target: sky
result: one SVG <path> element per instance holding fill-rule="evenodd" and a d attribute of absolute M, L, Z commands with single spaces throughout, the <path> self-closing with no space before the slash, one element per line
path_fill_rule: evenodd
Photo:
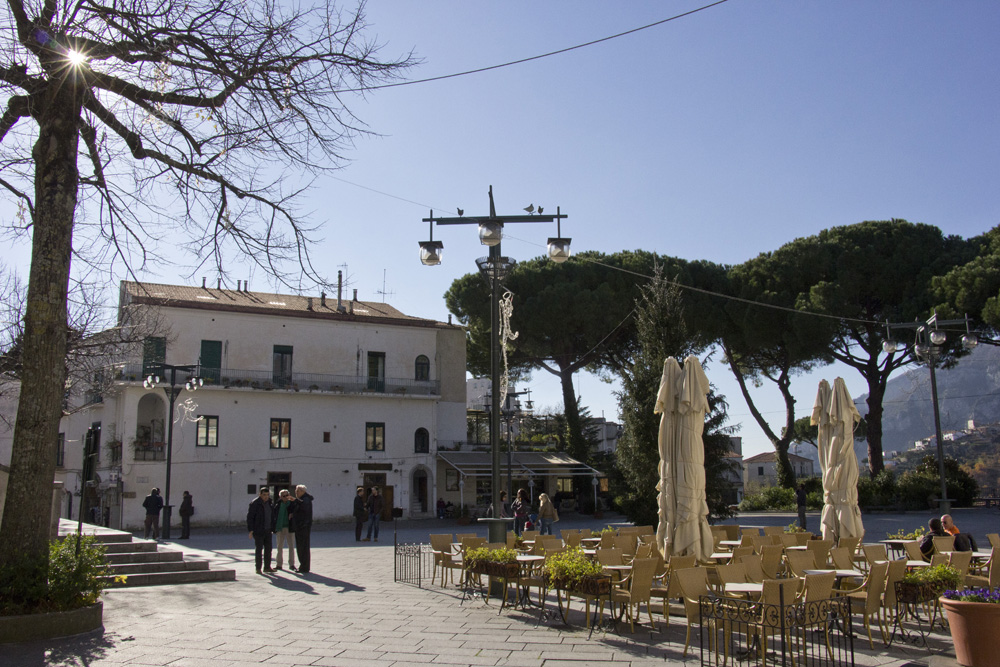
<path fill-rule="evenodd" d="M 520 214 L 529 203 L 566 214 L 561 234 L 573 238 L 573 252 L 643 249 L 688 259 L 736 264 L 832 226 L 895 218 L 936 225 L 947 233 L 966 237 L 980 234 L 1000 223 L 999 183 L 1000 5 L 990 1 L 938 2 L 915 0 L 819 2 L 729 0 L 717 6 L 622 37 L 538 60 L 466 76 L 345 95 L 348 105 L 375 135 L 358 138 L 339 171 L 316 180 L 301 207 L 321 228 L 313 259 L 331 281 L 341 269 L 362 300 L 385 301 L 410 315 L 447 320 L 443 295 L 453 280 L 475 270 L 474 260 L 486 254 L 473 227 L 436 227 L 433 238 L 444 242 L 444 263 L 426 268 L 418 260 L 418 242 L 428 239 L 427 215 L 488 213 L 488 188 L 493 186 L 498 215 Z M 378 37 L 384 59 L 412 53 L 422 61 L 405 75 L 417 81 L 536 56 L 634 29 L 701 7 L 705 2 L 504 2 L 372 0 L 367 7 L 368 35 Z M 730 423 L 741 424 L 745 456 L 770 449 L 717 353 L 705 371 L 730 402 Z M 557 235 L 553 224 L 525 225 L 507 230 L 502 251 L 520 262 L 544 253 L 546 237 Z M 854 397 L 865 387 L 852 369 L 829 367 L 793 381 L 798 417 L 810 413 L 819 377 L 844 377 Z M 576 391 L 594 416 L 619 417 L 614 387 L 581 373 Z M 538 371 L 528 383 L 537 408 L 562 409 L 558 379 Z M 27 273 L 28 247 L 11 245 L 0 250 L 0 260 Z M 147 280 L 180 284 L 185 260 L 142 275 Z M 765 415 L 780 429 L 782 405 L 770 391 L 757 392 Z M 250 278 L 252 289 L 270 289 L 266 275 L 236 270 L 230 279 Z"/>

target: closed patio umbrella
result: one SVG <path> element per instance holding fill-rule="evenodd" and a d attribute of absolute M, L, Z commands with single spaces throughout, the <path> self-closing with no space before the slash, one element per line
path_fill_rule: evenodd
<path fill-rule="evenodd" d="M 666 540 L 670 555 L 694 555 L 700 560 L 707 560 L 712 552 L 713 542 L 708 517 L 703 439 L 704 420 L 708 407 L 707 396 L 709 382 L 697 358 L 692 355 L 685 359 L 683 371 L 672 356 L 665 363 L 655 411 L 661 413 L 659 440 L 661 458 L 660 469 L 659 497 L 660 521 L 657 533 L 658 544 L 662 547 Z"/>
<path fill-rule="evenodd" d="M 811 424 L 818 426 L 818 451 L 822 473 L 824 493 L 824 505 L 821 522 L 823 538 L 837 540 L 844 537 L 861 539 L 865 535 L 857 496 L 857 485 L 859 474 L 857 458 L 854 452 L 854 430 L 861 417 L 841 377 L 835 379 L 832 391 L 826 379 L 820 382 L 811 420 Z"/>

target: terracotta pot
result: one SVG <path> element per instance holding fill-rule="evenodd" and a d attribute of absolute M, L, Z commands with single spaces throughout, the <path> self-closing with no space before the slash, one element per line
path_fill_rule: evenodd
<path fill-rule="evenodd" d="M 1000 604 L 957 601 L 941 597 L 939 600 L 947 615 L 958 663 L 967 667 L 1000 667 L 1000 653 L 996 647 L 996 639 L 1000 632 Z"/>

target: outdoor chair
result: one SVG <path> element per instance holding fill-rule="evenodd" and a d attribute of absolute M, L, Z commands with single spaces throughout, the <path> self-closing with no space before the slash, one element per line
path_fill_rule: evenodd
<path fill-rule="evenodd" d="M 566 542 L 568 535 L 573 534 L 579 534 L 579 530 L 575 529 L 561 529 L 560 534 L 561 538 Z"/>
<path fill-rule="evenodd" d="M 758 645 L 760 660 L 762 667 L 766 667 L 768 637 L 782 631 L 782 617 L 785 613 L 785 609 L 795 604 L 801 583 L 799 579 L 771 579 L 763 581 L 763 587 L 756 615 L 749 623 L 747 631 L 749 636 L 756 636 Z M 784 629 L 785 635 L 784 640 L 791 646 L 791 633 L 793 628 L 789 616 L 785 615 Z M 789 654 L 793 667 L 795 666 L 794 652 Z"/>
<path fill-rule="evenodd" d="M 808 575 L 804 578 L 800 599 L 804 605 L 801 624 L 803 645 L 807 644 L 806 632 L 811 628 L 823 631 L 826 646 L 830 660 L 835 660 L 829 639 L 830 617 L 831 606 L 829 602 L 832 598 L 836 575 L 831 571 L 830 573 Z"/>
<path fill-rule="evenodd" d="M 463 539 L 468 538 L 475 538 L 479 536 L 475 533 L 459 533 L 455 535 L 454 543 L 462 543 Z"/>
<path fill-rule="evenodd" d="M 741 546 L 733 549 L 731 559 L 736 560 L 744 556 L 751 555 L 755 553 L 753 547 L 749 546 Z"/>
<path fill-rule="evenodd" d="M 853 561 L 854 556 L 858 549 L 858 546 L 860 542 L 860 538 L 854 537 L 843 537 L 838 540 L 836 546 L 839 548 L 846 548 L 851 556 Z"/>
<path fill-rule="evenodd" d="M 533 541 L 539 536 L 540 530 L 523 530 L 521 536 L 524 540 L 529 541 Z"/>
<path fill-rule="evenodd" d="M 697 556 L 692 555 L 688 556 L 677 556 L 671 557 L 665 567 L 665 571 L 658 584 L 654 585 L 651 591 L 651 597 L 663 599 L 663 612 L 665 627 L 669 625 L 669 600 L 681 598 L 682 594 L 678 580 L 673 576 L 676 570 L 694 568 L 696 564 Z"/>
<path fill-rule="evenodd" d="M 616 535 L 611 532 L 604 532 L 601 536 L 600 548 L 611 548 L 615 547 L 615 543 Z"/>
<path fill-rule="evenodd" d="M 683 656 L 685 659 L 690 643 L 692 625 L 700 624 L 700 597 L 711 595 L 707 577 L 707 569 L 700 567 L 693 568 L 679 569 L 674 571 L 672 576 L 677 579 L 682 596 L 687 624 Z M 714 643 L 715 635 L 714 629 L 710 636 L 710 650 Z"/>
<path fill-rule="evenodd" d="M 795 551 L 787 551 L 785 554 L 789 572 L 794 576 L 800 578 L 805 576 L 804 570 L 809 569 L 817 569 L 817 565 L 815 559 L 815 552 L 808 550 L 803 551 L 797 550 Z"/>
<path fill-rule="evenodd" d="M 716 577 L 718 581 L 717 594 L 724 595 L 724 589 L 726 584 L 747 582 L 747 578 L 746 571 L 742 563 L 719 564 L 715 568 Z"/>
<path fill-rule="evenodd" d="M 764 535 L 766 536 L 783 534 L 784 528 L 780 526 L 767 526 L 762 529 Z"/>
<path fill-rule="evenodd" d="M 964 578 L 969 574 L 969 571 L 973 554 L 971 551 L 954 551 L 949 554 L 949 565 L 958 571 L 960 575 Z"/>
<path fill-rule="evenodd" d="M 868 568 L 875 562 L 888 560 L 887 549 L 886 544 L 872 544 L 868 545 L 863 545 L 862 549 Z"/>
<path fill-rule="evenodd" d="M 622 605 L 629 621 L 630 631 L 634 633 L 634 622 L 639 613 L 641 605 L 645 603 L 651 627 L 655 629 L 650 607 L 651 590 L 656 563 L 654 558 L 641 559 L 637 558 L 633 560 L 631 573 L 619 583 L 614 585 L 611 592 L 611 603 Z"/>
<path fill-rule="evenodd" d="M 767 578 L 763 569 L 761 556 L 757 554 L 751 554 L 740 557 L 738 561 L 744 568 L 746 578 L 748 582 L 761 583 Z"/>
<path fill-rule="evenodd" d="M 946 553 L 954 551 L 954 536 L 948 535 L 950 536 L 933 537 L 934 553 Z"/>
<path fill-rule="evenodd" d="M 833 568 L 846 570 L 850 569 L 854 569 L 855 563 L 852 557 L 851 551 L 845 547 L 837 547 L 830 550 L 829 555 Z"/>
<path fill-rule="evenodd" d="M 620 549 L 614 548 L 599 548 L 596 552 L 596 557 L 599 564 L 603 566 L 619 566 L 624 564 L 623 555 Z"/>
<path fill-rule="evenodd" d="M 908 559 L 913 560 L 921 560 L 928 561 L 929 557 L 924 555 L 922 551 L 920 550 L 918 542 L 914 541 L 907 541 L 903 543 L 904 550 Z"/>
<path fill-rule="evenodd" d="M 933 567 L 940 565 L 948 564 L 949 558 L 949 553 L 936 553 L 931 556 L 930 561 L 930 566 Z"/>
<path fill-rule="evenodd" d="M 797 541 L 796 546 L 803 546 L 807 545 L 809 541 L 811 541 L 813 537 L 813 533 L 806 531 L 802 532 L 798 532 L 794 533 Z"/>
<path fill-rule="evenodd" d="M 901 580 L 905 574 L 907 566 L 906 559 L 900 559 L 889 562 L 886 574 L 882 605 L 883 610 L 884 624 L 884 628 L 888 629 L 894 626 L 897 606 L 897 600 L 895 588 L 895 583 Z M 884 643 L 888 641 L 888 633 L 884 633 L 883 637 Z"/>
<path fill-rule="evenodd" d="M 783 546 L 783 534 L 770 534 L 772 535 L 765 536 L 770 542 L 771 545 Z"/>
<path fill-rule="evenodd" d="M 615 538 L 615 547 L 621 551 L 626 556 L 630 557 L 635 556 L 638 539 L 638 533 L 630 533 L 620 534 Z"/>
<path fill-rule="evenodd" d="M 783 569 L 783 547 L 779 545 L 768 545 L 762 547 L 760 553 L 760 561 L 761 567 L 766 578 L 773 579 L 778 578 Z"/>
<path fill-rule="evenodd" d="M 1000 549 L 1000 533 L 988 533 L 987 536 L 992 548 L 996 549 Z"/>
<path fill-rule="evenodd" d="M 871 632 L 871 622 L 873 618 L 880 624 L 880 628 L 885 638 L 885 629 L 881 624 L 879 617 L 882 606 L 884 585 L 889 563 L 885 562 L 878 562 L 872 565 L 865 583 L 862 587 L 846 594 L 851 602 L 852 610 L 862 614 L 865 629 L 868 635 L 870 646 L 874 651 L 874 645 Z"/>
<path fill-rule="evenodd" d="M 1000 587 L 1000 567 L 997 563 L 997 556 L 1000 551 L 1000 547 L 994 545 L 988 564 L 989 564 L 986 576 L 973 574 L 967 575 L 965 578 L 966 585 L 972 587 L 986 587 L 993 588 Z"/>
<path fill-rule="evenodd" d="M 592 537 L 592 529 L 588 528 L 584 528 L 586 529 L 580 529 L 579 532 L 581 536 L 581 538 L 587 538 Z"/>
<path fill-rule="evenodd" d="M 833 545 L 833 540 L 811 540 L 806 543 L 807 550 L 812 551 L 814 554 L 817 567 L 822 568 L 826 568 L 829 561 L 829 553 Z"/>
<path fill-rule="evenodd" d="M 796 535 L 793 533 L 784 533 L 779 536 L 780 542 L 784 548 L 798 545 L 798 541 Z"/>
<path fill-rule="evenodd" d="M 721 526 L 711 526 L 711 530 L 713 539 L 713 547 L 717 552 L 720 548 L 720 542 L 728 539 L 725 528 Z"/>
<path fill-rule="evenodd" d="M 433 584 L 436 577 L 440 576 L 440 586 L 445 587 L 447 578 L 451 578 L 451 572 L 462 569 L 461 562 L 452 550 L 452 534 L 431 534 L 429 538 L 434 559 L 431 584 Z"/>
<path fill-rule="evenodd" d="M 722 526 L 725 530 L 727 535 L 726 539 L 732 541 L 739 539 L 740 526 L 734 524 L 727 524 Z"/>

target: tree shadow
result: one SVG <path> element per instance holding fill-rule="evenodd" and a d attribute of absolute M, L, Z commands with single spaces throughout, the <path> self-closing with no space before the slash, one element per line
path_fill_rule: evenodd
<path fill-rule="evenodd" d="M 106 657 L 122 642 L 133 641 L 133 637 L 121 637 L 113 633 L 106 633 L 103 628 L 92 632 L 65 638 L 19 644 L 9 644 L 2 647 L 3 656 L 2 663 L 5 667 L 84 667 Z"/>

